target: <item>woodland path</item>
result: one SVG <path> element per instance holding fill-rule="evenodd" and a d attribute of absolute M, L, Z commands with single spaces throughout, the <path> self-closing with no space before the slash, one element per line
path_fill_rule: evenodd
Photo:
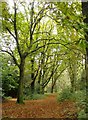
<path fill-rule="evenodd" d="M 16 118 L 72 118 L 74 119 L 76 115 L 76 107 L 74 102 L 70 101 L 66 101 L 59 103 L 61 102 L 57 102 L 56 95 L 54 94 L 52 94 L 47 97 L 43 99 L 39 100 L 25 100 L 25 104 L 22 105 L 16 104 L 16 99 L 12 99 L 8 101 L 3 103 L 2 106 L 2 115 L 3 117 Z"/>

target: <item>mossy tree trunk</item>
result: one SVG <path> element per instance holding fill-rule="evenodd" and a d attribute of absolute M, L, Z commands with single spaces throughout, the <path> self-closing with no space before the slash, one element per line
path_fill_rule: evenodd
<path fill-rule="evenodd" d="M 19 69 L 20 69 L 20 74 L 19 81 L 18 92 L 17 99 L 17 103 L 22 104 L 24 99 L 23 93 L 23 89 L 24 75 L 24 70 L 25 62 L 25 58 L 22 58 L 21 61 Z"/>

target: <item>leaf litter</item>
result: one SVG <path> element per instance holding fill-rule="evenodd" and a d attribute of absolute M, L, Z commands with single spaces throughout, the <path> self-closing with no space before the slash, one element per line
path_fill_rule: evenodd
<path fill-rule="evenodd" d="M 11 99 L 6 102 L 3 102 L 2 105 L 2 118 L 8 117 L 9 118 L 68 118 L 75 119 L 77 116 L 77 110 L 75 102 L 73 101 L 68 100 L 63 102 L 57 102 L 56 95 L 54 94 L 52 94 L 48 96 L 47 97 L 40 100 L 25 100 L 25 104 L 16 104 L 16 99 Z"/>

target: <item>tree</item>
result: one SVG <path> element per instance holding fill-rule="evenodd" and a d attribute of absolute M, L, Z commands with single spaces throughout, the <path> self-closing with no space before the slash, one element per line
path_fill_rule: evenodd
<path fill-rule="evenodd" d="M 75 77 L 76 70 L 77 64 L 74 64 L 82 60 L 81 57 L 84 53 L 81 48 L 79 44 L 82 40 L 83 42 L 83 36 L 79 34 L 82 33 L 83 29 L 79 30 L 81 29 L 83 25 L 80 10 L 81 12 L 81 5 L 78 3 L 73 3 L 51 2 L 34 2 L 36 1 L 28 2 L 21 2 L 18 0 L 18 3 L 14 2 L 14 6 L 13 9 L 9 9 L 8 5 L 5 4 L 7 3 L 3 3 L 2 9 L 3 13 L 2 15 L 3 33 L 3 37 L 2 44 L 3 42 L 2 52 L 6 52 L 7 53 L 13 58 L 14 62 L 18 67 L 19 71 L 19 76 L 20 76 L 19 80 L 18 95 L 17 102 L 19 103 L 23 103 L 23 98 L 24 84 L 27 88 L 28 86 L 31 88 L 31 92 L 33 95 L 35 91 L 38 87 L 38 93 L 42 92 L 44 94 L 44 90 L 52 80 L 52 90 L 50 91 L 53 91 L 57 81 L 62 73 L 66 70 L 69 69 L 69 75 L 71 79 L 71 82 L 75 83 L 75 80 L 77 76 Z M 27 87 L 27 82 L 25 85 L 26 75 L 28 76 L 28 85 Z M 75 85 L 73 84 L 71 85 L 75 87 Z M 37 84 L 39 86 L 36 88 Z M 13 43 L 13 48 L 12 46 Z"/>
<path fill-rule="evenodd" d="M 37 48 L 35 47 L 37 42 L 37 40 L 34 41 L 34 36 L 33 36 L 37 26 L 40 21 L 44 16 L 47 8 L 45 5 L 45 3 L 43 4 L 37 13 L 34 10 L 34 2 L 28 3 L 27 9 L 26 9 L 25 5 L 27 5 L 27 3 L 23 2 L 24 3 L 19 2 L 17 6 L 17 4 L 18 3 L 14 2 L 14 6 L 13 13 L 10 13 L 10 12 L 6 3 L 2 3 L 3 5 L 2 10 L 3 14 L 2 15 L 3 31 L 4 32 L 3 35 L 4 37 L 6 34 L 7 38 L 7 49 L 2 49 L 2 52 L 5 52 L 9 54 L 13 59 L 15 64 L 18 66 L 19 70 L 20 77 L 19 78 L 19 83 L 18 92 L 17 103 L 23 103 L 23 86 L 24 78 L 25 64 L 25 60 L 29 54 L 30 54 L 41 48 L 41 46 Z M 13 40 L 14 42 L 14 46 L 15 50 L 11 48 L 12 44 L 8 42 L 8 40 L 9 38 Z M 24 13 L 21 12 L 19 8 L 19 3 L 24 9 Z M 31 10 L 29 6 L 29 5 L 31 5 Z M 7 31 L 7 32 L 5 35 L 4 33 Z M 26 18 L 25 16 L 26 14 Z M 34 49 L 33 47 L 34 45 Z"/>
<path fill-rule="evenodd" d="M 86 47 L 86 56 L 85 61 L 86 61 L 85 65 L 86 77 L 86 116 L 87 114 L 86 118 L 88 118 L 88 96 L 87 98 L 88 94 L 88 28 L 87 30 L 88 26 L 88 1 L 86 2 L 82 2 L 82 11 L 83 15 L 85 18 L 84 17 L 84 22 L 86 25 L 85 30 L 84 28 L 85 33 L 85 37 Z"/>

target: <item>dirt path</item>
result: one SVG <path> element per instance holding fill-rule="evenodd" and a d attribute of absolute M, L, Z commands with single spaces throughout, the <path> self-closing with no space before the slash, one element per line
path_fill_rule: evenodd
<path fill-rule="evenodd" d="M 22 105 L 16 104 L 16 99 L 9 100 L 9 101 L 2 104 L 2 111 L 3 117 L 16 118 L 68 118 L 66 117 L 70 118 L 74 118 L 76 114 L 76 109 L 75 104 L 71 101 L 67 101 L 60 103 L 57 102 L 56 97 L 55 95 L 51 95 L 47 97 L 47 98 L 39 100 L 27 100 L 26 99 L 25 104 Z"/>

